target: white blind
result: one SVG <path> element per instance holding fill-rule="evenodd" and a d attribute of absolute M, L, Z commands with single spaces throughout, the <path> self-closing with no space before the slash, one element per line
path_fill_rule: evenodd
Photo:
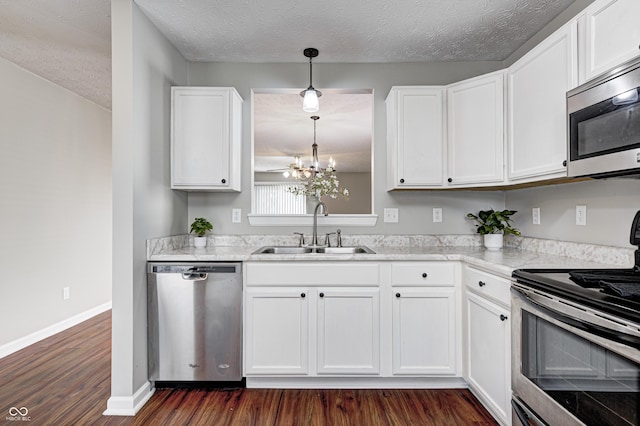
<path fill-rule="evenodd" d="M 306 214 L 306 200 L 304 196 L 297 196 L 287 191 L 287 188 L 297 185 L 292 183 L 269 183 L 257 182 L 255 185 L 255 192 L 256 214 Z"/>

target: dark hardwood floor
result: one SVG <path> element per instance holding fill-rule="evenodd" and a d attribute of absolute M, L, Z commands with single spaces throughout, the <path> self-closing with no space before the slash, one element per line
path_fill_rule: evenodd
<path fill-rule="evenodd" d="M 497 424 L 467 389 L 442 390 L 292 390 L 270 389 L 222 389 L 208 390 L 158 389 L 149 401 L 135 417 L 102 417 L 110 391 L 110 376 L 111 312 L 109 311 L 0 360 L 0 421 L 14 425 L 28 423 L 9 420 L 11 407 L 28 408 L 29 424 L 40 425 L 365 425 L 490 425 Z"/>

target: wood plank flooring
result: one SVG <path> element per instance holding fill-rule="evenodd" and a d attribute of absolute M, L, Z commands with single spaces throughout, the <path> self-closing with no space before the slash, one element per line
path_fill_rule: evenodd
<path fill-rule="evenodd" d="M 270 389 L 218 389 L 210 390 L 158 389 L 149 401 L 135 417 L 102 416 L 110 391 L 111 312 L 109 311 L 0 360 L 0 424 L 28 424 L 22 421 L 9 421 L 9 408 L 27 407 L 31 425 L 276 425 L 494 425 L 497 424 L 467 389 L 440 390 L 292 390 Z"/>

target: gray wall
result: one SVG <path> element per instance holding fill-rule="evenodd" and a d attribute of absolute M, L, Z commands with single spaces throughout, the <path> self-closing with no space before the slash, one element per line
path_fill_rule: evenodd
<path fill-rule="evenodd" d="M 170 132 L 170 86 L 187 84 L 187 63 L 174 47 L 164 38 L 139 10 L 132 0 L 112 0 L 113 111 L 113 291 L 112 382 L 112 397 L 130 397 L 147 383 L 146 276 L 146 240 L 154 237 L 184 233 L 187 220 L 187 198 L 185 193 L 171 190 L 169 152 Z"/>
<path fill-rule="evenodd" d="M 5 344 L 8 353 L 20 347 L 10 343 L 100 306 L 107 309 L 111 297 L 111 115 L 109 111 L 27 71 L 0 58 L 0 242 L 0 298 L 3 302 L 0 311 L 0 354 Z M 63 300 L 63 287 L 70 287 L 70 299 Z"/>
<path fill-rule="evenodd" d="M 354 64 L 322 63 L 321 55 L 314 64 L 314 86 L 320 88 L 365 88 L 374 89 L 374 212 L 379 215 L 378 224 L 369 228 L 343 227 L 346 233 L 377 233 L 384 234 L 407 233 L 460 233 L 465 234 L 469 232 L 469 224 L 465 219 L 465 213 L 489 207 L 501 208 L 505 205 L 503 192 L 445 192 L 429 191 L 389 192 L 385 191 L 386 173 L 386 126 L 385 99 L 392 85 L 444 85 L 500 69 L 502 62 L 397 63 L 391 64 Z M 189 193 L 189 218 L 202 216 L 210 218 L 214 225 L 216 234 L 238 234 L 287 233 L 301 230 L 287 227 L 250 227 L 246 217 L 251 207 L 251 89 L 276 88 L 305 88 L 308 84 L 308 64 L 301 60 L 300 63 L 277 64 L 223 63 L 191 63 L 189 72 L 190 86 L 234 86 L 245 101 L 243 108 L 243 135 L 242 192 L 238 194 L 212 193 Z M 400 223 L 395 224 L 382 223 L 383 209 L 388 207 L 399 208 Z M 431 223 L 431 207 L 443 207 L 444 223 Z M 244 221 L 240 224 L 231 223 L 231 208 L 242 208 Z"/>

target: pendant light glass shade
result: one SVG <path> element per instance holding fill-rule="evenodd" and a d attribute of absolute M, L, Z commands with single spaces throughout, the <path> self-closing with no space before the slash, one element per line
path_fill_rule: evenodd
<path fill-rule="evenodd" d="M 319 103 L 317 91 L 311 87 L 305 91 L 303 102 L 303 112 L 319 112 Z"/>

